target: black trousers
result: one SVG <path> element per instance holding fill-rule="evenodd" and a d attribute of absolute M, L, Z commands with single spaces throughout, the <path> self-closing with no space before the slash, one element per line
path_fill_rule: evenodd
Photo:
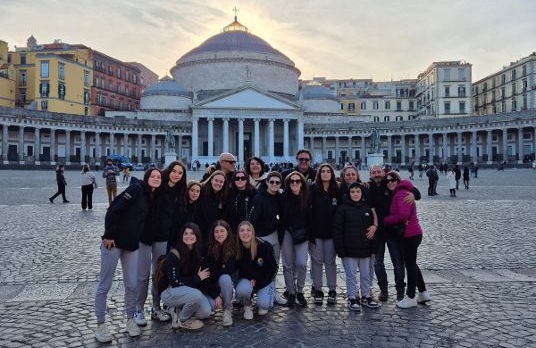
<path fill-rule="evenodd" d="M 64 202 L 68 201 L 65 195 L 65 184 L 61 183 L 57 183 L 58 189 L 58 191 L 49 199 L 53 200 L 61 194 Z"/>
<path fill-rule="evenodd" d="M 87 208 L 92 209 L 92 197 L 94 188 L 92 183 L 88 185 L 85 185 L 81 186 L 82 193 L 82 197 L 81 204 L 82 209 L 86 209 Z"/>
<path fill-rule="evenodd" d="M 416 286 L 420 292 L 426 291 L 426 288 L 422 274 L 417 264 L 417 250 L 422 240 L 422 235 L 415 236 L 406 238 L 402 238 L 402 250 L 404 263 L 406 270 L 407 278 L 407 282 L 406 295 L 411 298 L 415 298 Z"/>

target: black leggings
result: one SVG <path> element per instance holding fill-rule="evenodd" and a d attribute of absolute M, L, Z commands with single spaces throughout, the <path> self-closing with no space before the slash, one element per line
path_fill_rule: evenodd
<path fill-rule="evenodd" d="M 426 291 L 426 286 L 421 272 L 416 262 L 417 258 L 417 250 L 422 240 L 422 235 L 418 235 L 412 237 L 402 238 L 402 248 L 404 263 L 406 269 L 407 277 L 407 286 L 406 293 L 408 297 L 413 298 L 415 297 L 415 292 L 416 286 L 420 292 Z"/>

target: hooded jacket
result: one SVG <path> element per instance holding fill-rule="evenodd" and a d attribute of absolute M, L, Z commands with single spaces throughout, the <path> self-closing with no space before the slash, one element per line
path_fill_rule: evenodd
<path fill-rule="evenodd" d="M 404 235 L 405 238 L 420 235 L 422 234 L 422 229 L 419 223 L 415 203 L 411 204 L 407 204 L 404 199 L 408 191 L 413 190 L 413 184 L 407 180 L 402 180 L 397 186 L 394 191 L 392 200 L 391 202 L 389 215 L 384 218 L 384 225 L 389 226 L 394 226 L 400 224 L 406 224 Z"/>
<path fill-rule="evenodd" d="M 334 216 L 333 237 L 336 253 L 341 257 L 365 258 L 371 256 L 372 252 L 372 241 L 366 237 L 367 230 L 373 223 L 373 215 L 371 209 L 362 201 L 358 202 L 354 202 L 348 199 L 341 205 L 337 209 Z"/>

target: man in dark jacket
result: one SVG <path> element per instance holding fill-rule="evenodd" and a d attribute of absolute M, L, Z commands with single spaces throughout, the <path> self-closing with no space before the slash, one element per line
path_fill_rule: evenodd
<path fill-rule="evenodd" d="M 281 173 L 283 182 L 287 175 L 294 171 L 297 171 L 304 175 L 307 182 L 310 184 L 315 181 L 316 171 L 311 167 L 312 159 L 312 155 L 310 151 L 306 149 L 301 149 L 297 151 L 296 157 L 297 165 L 294 167 L 286 170 Z"/>

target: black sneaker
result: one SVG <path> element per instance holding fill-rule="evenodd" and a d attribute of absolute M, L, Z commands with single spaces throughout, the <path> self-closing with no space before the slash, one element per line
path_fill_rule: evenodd
<path fill-rule="evenodd" d="M 51 203 L 55 203 L 54 202 L 52 198 L 49 198 L 49 202 Z"/>
<path fill-rule="evenodd" d="M 332 291 L 334 290 L 328 292 L 327 304 L 335 304 L 336 302 L 336 295 L 337 297 L 336 291 Z"/>
<path fill-rule="evenodd" d="M 298 303 L 302 306 L 307 306 L 308 304 L 306 299 L 305 298 L 303 293 L 297 293 L 297 294 L 296 298 Z"/>
<path fill-rule="evenodd" d="M 285 304 L 289 307 L 294 307 L 296 304 L 296 295 L 294 294 L 289 294 L 287 300 L 287 304 Z"/>
<path fill-rule="evenodd" d="M 282 298 L 288 299 L 289 297 L 289 292 L 286 290 L 284 291 L 282 296 L 284 297 Z"/>
<path fill-rule="evenodd" d="M 314 296 L 314 303 L 320 305 L 323 303 L 324 293 L 321 291 L 315 291 Z"/>
<path fill-rule="evenodd" d="M 370 297 L 362 297 L 361 300 L 361 304 L 366 307 L 371 308 L 378 308 L 381 306 Z"/>
<path fill-rule="evenodd" d="M 385 302 L 387 301 L 389 296 L 388 294 L 388 290 L 380 290 L 380 295 L 379 293 L 378 300 L 381 302 Z"/>
<path fill-rule="evenodd" d="M 348 298 L 347 302 L 347 306 L 350 310 L 358 312 L 361 310 L 360 307 L 359 301 L 357 299 L 353 298 Z"/>

